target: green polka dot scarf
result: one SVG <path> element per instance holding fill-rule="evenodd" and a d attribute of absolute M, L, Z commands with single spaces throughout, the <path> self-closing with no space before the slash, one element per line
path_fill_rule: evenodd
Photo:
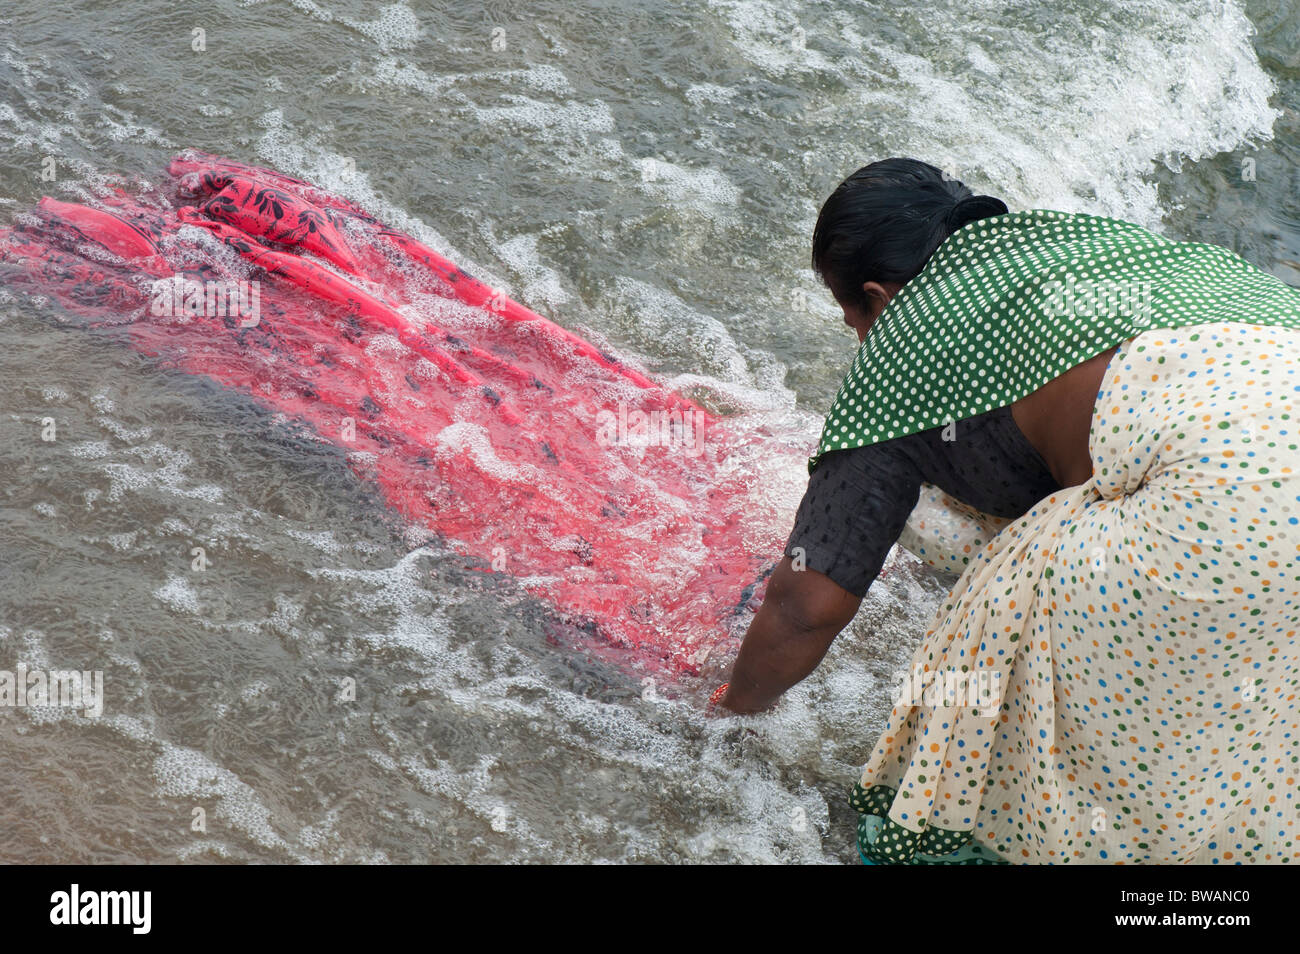
<path fill-rule="evenodd" d="M 1173 241 L 1131 223 L 1092 215 L 1033 209 L 984 219 L 964 225 L 942 244 L 921 272 L 894 297 L 867 334 L 830 410 L 810 472 L 824 453 L 868 445 L 956 422 L 1020 400 L 1072 367 L 1148 329 L 1177 327 L 1218 320 L 1300 327 L 1300 293 L 1219 245 Z"/>

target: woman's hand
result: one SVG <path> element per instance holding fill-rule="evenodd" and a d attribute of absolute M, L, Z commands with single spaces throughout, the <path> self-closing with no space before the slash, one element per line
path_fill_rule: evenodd
<path fill-rule="evenodd" d="M 717 704 L 735 713 L 753 713 L 772 707 L 783 693 L 814 670 L 839 632 L 853 619 L 862 600 L 822 574 L 811 570 L 796 570 L 787 556 L 778 565 L 769 582 L 764 600 L 747 633 L 737 656 L 727 692 Z"/>

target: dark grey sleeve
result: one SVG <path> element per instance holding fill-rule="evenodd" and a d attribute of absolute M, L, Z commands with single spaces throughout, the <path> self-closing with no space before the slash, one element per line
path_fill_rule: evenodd
<path fill-rule="evenodd" d="M 797 560 L 801 556 L 807 568 L 822 573 L 851 593 L 862 598 L 877 576 L 892 545 L 896 542 L 917 502 L 923 477 L 901 438 L 861 448 L 827 453 L 813 472 L 785 549 L 785 555 Z"/>

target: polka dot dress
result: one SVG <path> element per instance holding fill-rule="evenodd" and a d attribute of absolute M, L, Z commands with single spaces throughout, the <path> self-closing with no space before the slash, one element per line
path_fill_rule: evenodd
<path fill-rule="evenodd" d="M 957 500 L 929 483 L 922 485 L 918 499 L 897 542 L 926 563 L 945 573 L 957 575 L 963 572 L 973 556 L 1007 524 L 1010 520 L 983 513 Z"/>
<path fill-rule="evenodd" d="M 998 688 L 995 704 L 896 706 L 852 797 L 863 817 L 858 839 L 864 858 L 877 863 L 995 859 L 1026 863 L 1272 863 L 1300 861 L 1300 641 L 1300 331 L 1274 325 L 1219 321 L 1143 332 L 1123 343 L 1109 364 L 1089 435 L 1095 471 L 1087 483 L 1056 492 L 992 538 L 971 560 L 912 661 L 923 673 L 974 673 Z"/>

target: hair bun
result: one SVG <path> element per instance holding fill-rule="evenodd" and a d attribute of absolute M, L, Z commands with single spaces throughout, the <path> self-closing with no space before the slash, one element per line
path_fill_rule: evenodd
<path fill-rule="evenodd" d="M 970 195 L 958 200 L 951 208 L 947 217 L 947 224 L 950 231 L 954 231 L 971 222 L 995 215 L 1006 214 L 1008 209 L 1004 202 L 994 197 L 985 195 Z"/>

